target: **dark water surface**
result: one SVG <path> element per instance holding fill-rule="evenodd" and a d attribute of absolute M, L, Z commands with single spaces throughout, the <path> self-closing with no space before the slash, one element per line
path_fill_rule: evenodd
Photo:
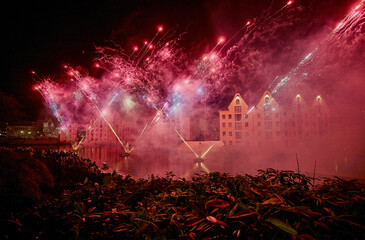
<path fill-rule="evenodd" d="M 306 151 L 297 151 L 294 149 L 285 149 L 285 151 L 265 151 L 258 149 L 254 151 L 239 151 L 227 148 L 216 143 L 212 149 L 208 152 L 202 162 L 198 161 L 194 153 L 183 144 L 181 145 L 173 149 L 145 150 L 133 151 L 131 155 L 127 157 L 120 157 L 119 155 L 122 151 L 121 147 L 110 146 L 84 147 L 78 151 L 79 156 L 95 161 L 98 166 L 108 166 L 108 171 L 115 170 L 122 174 L 129 174 L 136 177 L 147 178 L 152 174 L 161 176 L 165 176 L 167 172 L 171 172 L 177 176 L 189 178 L 196 173 L 217 171 L 228 173 L 233 176 L 237 174 L 256 174 L 258 169 L 274 168 L 274 169 L 298 171 L 298 163 L 299 165 L 299 171 L 309 176 L 328 177 L 338 176 L 346 178 L 357 178 L 364 179 L 364 164 L 357 161 L 354 157 L 348 156 L 343 151 L 339 152 L 333 151 L 329 153 L 323 154 L 320 147 L 316 148 L 306 149 Z M 212 142 L 190 143 L 197 156 L 201 156 L 212 144 Z"/>

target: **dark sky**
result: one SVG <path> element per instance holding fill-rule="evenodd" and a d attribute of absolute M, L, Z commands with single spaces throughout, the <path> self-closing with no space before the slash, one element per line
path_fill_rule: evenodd
<path fill-rule="evenodd" d="M 234 0 L 230 1 L 220 0 L 179 0 L 153 1 L 149 0 L 99 1 L 82 1 L 28 1 L 24 2 L 10 1 L 7 6 L 3 7 L 1 16 L 2 46 L 2 72 L 1 89 L 5 94 L 13 96 L 24 106 L 29 117 L 35 119 L 42 103 L 41 97 L 31 89 L 33 82 L 30 72 L 34 70 L 41 76 L 46 76 L 62 72 L 62 64 L 81 65 L 87 68 L 92 64 L 94 53 L 94 44 L 99 45 L 111 39 L 128 51 L 132 46 L 152 37 L 156 32 L 156 26 L 162 24 L 167 29 L 178 25 L 178 31 L 189 33 L 182 43 L 194 59 L 213 46 L 220 35 L 229 36 L 234 34 L 246 20 L 258 16 L 271 5 L 283 6 L 287 1 L 255 0 Z M 349 1 L 332 1 L 338 4 L 346 5 Z"/>

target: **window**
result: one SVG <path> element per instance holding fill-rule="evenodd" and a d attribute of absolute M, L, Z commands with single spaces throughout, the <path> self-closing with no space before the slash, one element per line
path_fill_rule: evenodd
<path fill-rule="evenodd" d="M 226 136 L 226 132 L 224 130 L 222 133 L 222 136 Z"/>
<path fill-rule="evenodd" d="M 225 119 L 226 117 L 227 116 L 223 114 L 222 117 L 222 119 Z"/>
<path fill-rule="evenodd" d="M 235 138 L 238 139 L 242 139 L 242 132 L 236 132 L 235 134 Z"/>
<path fill-rule="evenodd" d="M 235 114 L 235 121 L 240 121 L 242 118 L 242 114 Z"/>
<path fill-rule="evenodd" d="M 242 123 L 240 122 L 236 122 L 235 125 L 235 130 L 242 130 Z"/>
<path fill-rule="evenodd" d="M 278 118 L 279 117 L 279 113 L 275 113 L 275 117 Z"/>
<path fill-rule="evenodd" d="M 240 104 L 240 102 L 239 98 L 236 98 L 236 104 Z"/>
<path fill-rule="evenodd" d="M 270 130 L 272 129 L 272 122 L 271 121 L 269 122 L 264 122 L 265 126 L 265 129 Z"/>
<path fill-rule="evenodd" d="M 248 122 L 245 122 L 245 127 L 248 127 Z"/>
<path fill-rule="evenodd" d="M 230 113 L 228 116 L 228 119 L 232 119 L 232 115 Z"/>
<path fill-rule="evenodd" d="M 222 127 L 226 127 L 226 123 L 224 121 L 222 124 Z"/>
<path fill-rule="evenodd" d="M 231 122 L 227 125 L 231 128 L 232 127 L 232 123 Z"/>
<path fill-rule="evenodd" d="M 257 125 L 259 127 L 261 127 L 261 122 L 258 122 Z"/>
<path fill-rule="evenodd" d="M 272 120 L 272 113 L 264 113 L 264 119 L 267 120 Z"/>
<path fill-rule="evenodd" d="M 264 111 L 270 111 L 271 109 L 271 104 L 267 103 L 268 104 L 264 104 Z"/>
<path fill-rule="evenodd" d="M 245 116 L 246 120 L 248 118 L 248 114 L 246 112 Z"/>
<path fill-rule="evenodd" d="M 279 127 L 279 123 L 280 122 L 276 121 L 276 127 Z"/>
<path fill-rule="evenodd" d="M 232 132 L 229 132 L 229 136 L 232 136 Z"/>
<path fill-rule="evenodd" d="M 235 112 L 242 112 L 242 110 L 241 106 L 235 106 L 234 108 Z"/>
<path fill-rule="evenodd" d="M 257 115 L 257 118 L 261 118 L 261 114 L 259 112 Z"/>
<path fill-rule="evenodd" d="M 232 141 L 229 141 L 229 145 L 232 145 Z"/>

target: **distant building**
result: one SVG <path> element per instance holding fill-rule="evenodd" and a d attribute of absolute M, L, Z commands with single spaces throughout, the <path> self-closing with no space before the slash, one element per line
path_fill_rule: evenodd
<path fill-rule="evenodd" d="M 127 143 L 132 144 L 134 143 L 136 136 L 135 130 L 132 129 L 129 122 L 124 120 L 120 116 L 116 115 L 112 117 L 114 119 L 109 119 L 110 127 L 102 118 L 96 119 L 91 119 L 90 122 L 86 128 L 85 133 L 85 137 L 84 144 L 96 145 L 109 144 L 107 145 L 114 144 L 119 144 L 119 140 L 123 142 L 123 144 Z M 117 139 L 116 134 L 118 137 Z"/>
<path fill-rule="evenodd" d="M 312 140 L 314 135 L 318 139 L 328 135 L 330 126 L 329 122 L 330 114 L 328 107 L 324 102 L 322 96 L 317 96 L 312 105 L 309 107 L 300 94 L 296 95 L 290 106 L 282 107 L 271 95 L 267 90 L 253 110 L 249 110 L 248 106 L 243 99 L 240 94 L 236 93 L 231 102 L 226 108 L 219 111 L 220 127 L 220 139 L 225 145 L 240 146 L 263 146 L 263 145 L 275 147 L 284 146 L 292 146 L 301 143 L 305 143 Z"/>
<path fill-rule="evenodd" d="M 60 142 L 63 143 L 74 143 L 78 141 L 77 134 L 78 130 L 78 126 L 77 124 L 73 124 L 67 128 L 65 127 L 61 127 L 60 130 L 60 135 L 59 133 L 60 138 Z"/>
<path fill-rule="evenodd" d="M 42 127 L 40 123 L 38 122 L 21 122 L 15 125 L 13 125 L 7 126 L 6 131 L 7 137 L 12 138 L 35 138 L 40 136 L 42 131 Z"/>
<path fill-rule="evenodd" d="M 56 126 L 51 118 L 48 118 L 47 120 L 43 122 L 42 136 L 44 137 L 53 138 L 59 138 L 60 136 L 59 128 Z"/>

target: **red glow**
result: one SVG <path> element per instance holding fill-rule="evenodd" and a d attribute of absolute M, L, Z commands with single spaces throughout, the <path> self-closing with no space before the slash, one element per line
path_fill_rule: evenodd
<path fill-rule="evenodd" d="M 149 43 L 146 41 L 144 41 L 144 44 L 147 45 Z"/>
<path fill-rule="evenodd" d="M 220 37 L 218 40 L 218 44 L 220 44 L 220 43 L 224 42 L 225 38 L 224 37 Z"/>
<path fill-rule="evenodd" d="M 359 11 L 356 12 L 351 16 L 354 17 L 359 14 Z"/>
<path fill-rule="evenodd" d="M 35 71 L 31 71 L 32 74 L 36 74 Z"/>
<path fill-rule="evenodd" d="M 95 63 L 94 66 L 94 67 L 99 68 L 100 68 L 100 64 L 99 63 Z"/>
<path fill-rule="evenodd" d="M 138 51 L 138 47 L 136 46 L 134 46 L 133 50 L 136 51 Z"/>
<path fill-rule="evenodd" d="M 157 27 L 159 32 L 163 31 L 163 26 L 160 25 Z"/>
<path fill-rule="evenodd" d="M 294 1 L 289 1 L 288 0 L 287 5 L 291 5 L 293 2 Z"/>
<path fill-rule="evenodd" d="M 153 45 L 149 45 L 149 48 L 152 49 L 153 47 Z"/>
<path fill-rule="evenodd" d="M 31 88 L 35 91 L 36 90 L 39 90 L 41 87 L 38 85 L 35 85 Z"/>
<path fill-rule="evenodd" d="M 250 25 L 252 23 L 249 21 L 247 21 L 246 25 Z"/>

